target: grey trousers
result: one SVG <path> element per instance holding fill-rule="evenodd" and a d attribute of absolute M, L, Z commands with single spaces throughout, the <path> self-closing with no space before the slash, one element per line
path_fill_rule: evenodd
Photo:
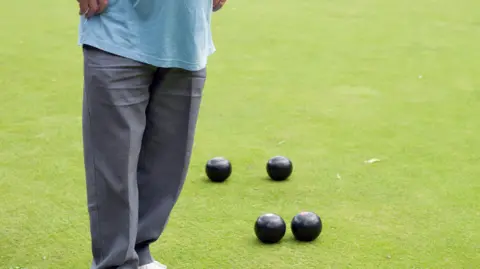
<path fill-rule="evenodd" d="M 184 182 L 189 164 L 195 129 L 203 89 L 206 77 L 206 70 L 194 71 L 158 68 L 108 53 L 92 47 L 84 46 L 84 80 L 83 125 L 84 159 L 86 175 L 88 205 L 93 257 L 92 269 L 133 269 L 153 261 L 149 248 L 150 244 L 159 238 L 168 220 L 171 211 L 178 198 Z"/>

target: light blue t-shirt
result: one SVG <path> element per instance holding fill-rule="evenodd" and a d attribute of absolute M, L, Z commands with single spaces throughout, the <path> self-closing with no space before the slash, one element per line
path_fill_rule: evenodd
<path fill-rule="evenodd" d="M 214 53 L 215 49 L 212 39 L 211 28 L 212 0 L 109 0 L 109 7 L 100 15 L 86 19 L 82 16 L 79 29 L 79 43 L 93 46 L 114 54 L 158 67 L 171 68 L 180 68 L 195 71 L 205 68 L 208 56 Z"/>

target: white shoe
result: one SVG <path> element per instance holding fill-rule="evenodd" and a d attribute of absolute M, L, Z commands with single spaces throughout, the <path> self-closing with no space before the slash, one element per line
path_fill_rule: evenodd
<path fill-rule="evenodd" d="M 139 267 L 139 269 L 167 269 L 167 266 L 160 263 L 156 261 L 153 262 Z"/>

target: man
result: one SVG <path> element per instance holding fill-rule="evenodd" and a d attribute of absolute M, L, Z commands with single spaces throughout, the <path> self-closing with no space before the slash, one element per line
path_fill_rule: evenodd
<path fill-rule="evenodd" d="M 79 32 L 79 42 L 83 47 L 84 67 L 83 134 L 88 206 L 89 211 L 93 258 L 92 269 L 146 269 L 167 268 L 152 257 L 149 246 L 159 238 L 182 188 L 189 163 L 198 113 L 205 80 L 207 59 L 214 51 L 210 26 L 212 11 L 218 10 L 226 0 L 78 0 L 81 17 Z"/>

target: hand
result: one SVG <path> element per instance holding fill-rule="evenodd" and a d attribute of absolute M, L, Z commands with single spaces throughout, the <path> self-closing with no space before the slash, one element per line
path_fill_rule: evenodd
<path fill-rule="evenodd" d="M 227 1 L 228 0 L 213 0 L 213 11 L 215 12 L 221 9 Z"/>
<path fill-rule="evenodd" d="M 76 0 L 79 4 L 79 14 L 84 16 L 87 18 L 89 18 L 93 16 L 101 13 L 104 11 L 108 4 L 108 0 Z"/>

